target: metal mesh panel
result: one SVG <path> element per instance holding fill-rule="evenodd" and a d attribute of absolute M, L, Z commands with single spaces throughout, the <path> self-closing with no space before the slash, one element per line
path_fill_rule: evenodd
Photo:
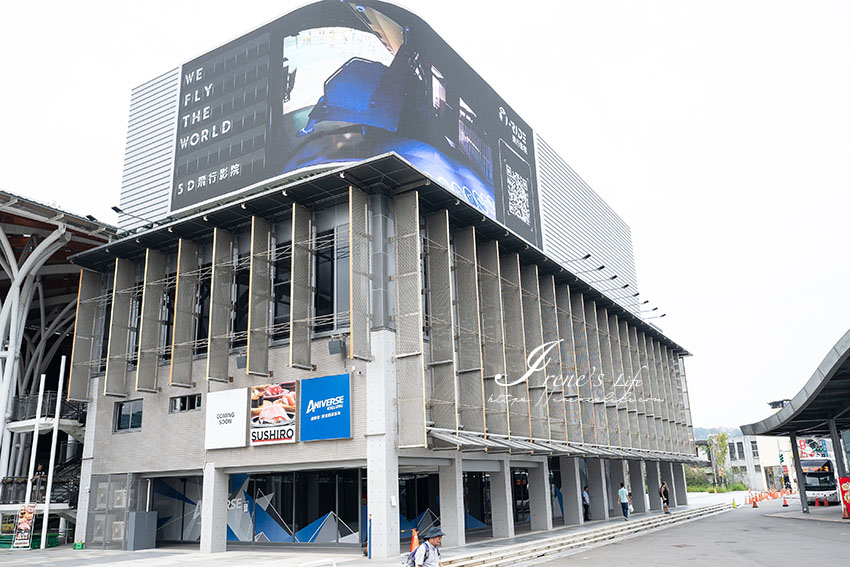
<path fill-rule="evenodd" d="M 549 353 L 549 362 L 545 369 L 547 399 L 550 435 L 552 441 L 567 441 L 566 432 L 566 416 L 563 381 L 564 372 L 561 355 L 563 345 L 559 344 Z M 555 284 L 553 275 L 541 276 L 539 280 L 540 298 L 541 324 L 544 342 L 548 343 L 560 340 L 558 325 L 558 316 L 555 293 Z"/>
<path fill-rule="evenodd" d="M 483 365 L 481 346 L 480 314 L 475 228 L 470 226 L 462 230 L 454 233 L 455 287 L 461 293 L 456 293 L 458 346 L 457 363 L 460 420 L 464 431 L 486 433 L 485 427 Z"/>
<path fill-rule="evenodd" d="M 170 375 L 169 384 L 173 386 L 192 387 L 192 368 L 196 297 L 198 289 L 198 249 L 196 244 L 191 240 L 180 239 L 178 247 L 177 270 L 172 336 Z"/>
<path fill-rule="evenodd" d="M 112 303 L 104 387 L 104 395 L 124 397 L 128 394 L 128 386 L 126 382 L 127 372 L 127 358 L 129 346 L 129 331 L 132 302 L 132 295 L 135 285 L 135 263 L 125 259 L 117 258 L 115 263 L 113 297 Z"/>
<path fill-rule="evenodd" d="M 665 396 L 662 382 L 658 374 L 658 370 L 654 353 L 654 343 L 651 336 L 645 336 L 647 358 L 652 392 L 653 404 L 653 413 L 655 420 L 655 435 L 657 444 L 656 449 L 660 451 L 666 450 L 664 445 L 665 437 L 662 409 L 662 402 Z"/>
<path fill-rule="evenodd" d="M 610 344 L 610 348 L 613 370 L 612 376 L 614 384 L 615 401 L 618 414 L 619 438 L 619 446 L 625 448 L 631 446 L 629 432 L 629 422 L 627 412 L 627 397 L 625 371 L 623 363 L 619 329 L 619 322 L 616 315 L 608 314 L 608 332 Z"/>
<path fill-rule="evenodd" d="M 616 405 L 613 364 L 612 358 L 610 336 L 608 330 L 608 317 L 606 309 L 597 306 L 597 326 L 600 350 L 601 375 L 605 394 L 604 401 L 606 408 L 606 431 L 609 446 L 620 446 L 619 431 L 619 417 Z"/>
<path fill-rule="evenodd" d="M 479 245 L 477 250 L 479 266 L 478 277 L 481 306 L 481 324 L 482 332 L 486 421 L 488 433 L 506 435 L 510 433 L 508 417 L 507 387 L 498 385 L 495 381 L 494 376 L 505 374 L 506 370 L 502 300 L 500 285 L 501 275 L 499 260 L 499 247 L 497 241 L 489 241 Z"/>
<path fill-rule="evenodd" d="M 596 445 L 605 446 L 609 445 L 608 434 L 607 413 L 605 407 L 605 380 L 603 373 L 600 346 L 599 332 L 597 324 L 596 305 L 594 301 L 585 298 L 584 309 L 588 353 L 592 379 L 591 389 L 593 401 L 594 422 Z"/>
<path fill-rule="evenodd" d="M 246 373 L 265 376 L 269 375 L 269 319 L 271 296 L 271 265 L 270 258 L 271 228 L 269 222 L 257 216 L 252 216 L 249 280 L 249 299 Z"/>
<path fill-rule="evenodd" d="M 518 253 L 506 255 L 500 258 L 502 302 L 503 306 L 506 368 L 508 383 L 516 381 L 526 372 L 524 326 L 522 307 Z M 530 438 L 530 398 L 527 380 L 508 387 L 511 398 L 509 406 L 510 433 L 512 437 Z"/>
<path fill-rule="evenodd" d="M 684 452 L 682 428 L 683 420 L 683 408 L 680 378 L 676 370 L 675 359 L 672 351 L 664 346 L 663 351 L 665 359 L 665 363 L 671 382 L 671 388 L 673 392 L 674 410 L 673 428 L 674 430 L 674 444 L 676 452 Z"/>
<path fill-rule="evenodd" d="M 587 345 L 588 341 L 585 321 L 583 296 L 579 293 L 571 293 L 570 298 L 576 361 L 576 371 L 582 432 L 582 442 L 591 444 L 596 442 L 595 427 L 594 428 L 595 419 L 592 402 L 591 371 Z"/>
<path fill-rule="evenodd" d="M 567 425 L 567 437 L 570 442 L 582 443 L 583 438 L 579 400 L 578 373 L 576 363 L 576 354 L 573 318 L 571 313 L 570 290 L 567 285 L 557 285 L 556 290 L 556 304 L 561 351 L 562 371 L 564 379 L 564 396 Z"/>
<path fill-rule="evenodd" d="M 95 319 L 97 310 L 97 302 L 93 300 L 100 294 L 100 274 L 82 268 L 80 275 L 76 316 L 74 331 L 69 380 L 67 394 L 67 399 L 73 401 L 88 401 L 89 380 L 91 373 L 92 352 L 94 340 Z"/>
<path fill-rule="evenodd" d="M 673 440 L 673 433 L 671 425 L 672 417 L 671 405 L 673 393 L 662 355 L 660 342 L 654 341 L 654 348 L 657 370 L 664 394 L 662 404 L 662 411 L 664 430 L 665 435 L 664 442 L 665 451 L 674 451 Z"/>
<path fill-rule="evenodd" d="M 619 321 L 618 325 L 619 339 L 624 380 L 625 381 L 624 392 L 627 401 L 626 406 L 628 417 L 628 423 L 629 447 L 636 448 L 640 448 L 640 434 L 637 417 L 637 399 L 638 395 L 637 386 L 635 380 L 635 370 L 632 365 L 632 359 L 628 329 L 628 325 L 626 321 Z"/>
<path fill-rule="evenodd" d="M 632 326 L 627 326 L 627 330 L 629 339 L 629 351 L 632 367 L 632 375 L 635 380 L 634 388 L 636 401 L 635 408 L 638 415 L 638 430 L 637 430 L 639 445 L 635 445 L 636 448 L 645 449 L 649 448 L 648 434 L 646 417 L 645 388 L 646 376 L 641 364 L 638 336 L 636 327 Z"/>
<path fill-rule="evenodd" d="M 538 272 L 536 264 L 521 267 L 520 273 L 525 351 L 524 356 L 526 360 L 530 352 L 543 344 L 543 339 Z M 545 371 L 531 373 L 528 382 L 532 439 L 549 442 L 551 438 L 549 427 L 549 413 Z M 549 357 L 554 356 L 550 350 Z M 557 349 L 553 354 L 557 356 Z"/>
<path fill-rule="evenodd" d="M 350 284 L 349 291 L 351 341 L 349 357 L 364 360 L 371 360 L 371 330 L 372 322 L 370 260 L 370 249 L 368 195 L 357 187 L 349 186 L 349 278 Z"/>
<path fill-rule="evenodd" d="M 646 338 L 644 332 L 638 332 L 638 348 L 641 368 L 642 368 L 644 380 L 643 385 L 643 392 L 645 401 L 646 423 L 647 428 L 648 448 L 654 451 L 658 450 L 658 445 L 655 416 L 655 407 L 652 399 L 654 395 L 654 389 L 655 385 L 652 376 L 652 370 L 649 363 L 646 346 Z"/>
<path fill-rule="evenodd" d="M 233 306 L 232 293 L 233 271 L 233 235 L 228 231 L 215 227 L 213 238 L 212 267 L 209 326 L 206 374 L 207 380 L 228 381 L 229 373 L 228 359 L 229 359 L 231 317 Z"/>
<path fill-rule="evenodd" d="M 157 392 L 157 376 L 159 367 L 160 343 L 163 324 L 161 314 L 163 297 L 165 286 L 165 256 L 159 251 L 147 249 L 146 255 L 141 312 L 139 327 L 138 361 L 136 371 L 135 391 L 152 392 Z"/>
<path fill-rule="evenodd" d="M 311 346 L 312 334 L 311 317 L 313 309 L 313 293 L 311 285 L 311 277 L 313 260 L 312 253 L 312 216 L 311 211 L 296 203 L 292 205 L 292 247 L 291 270 L 290 321 L 290 342 L 289 365 L 297 368 L 312 369 Z"/>
<path fill-rule="evenodd" d="M 432 408 L 431 417 L 436 427 L 457 430 L 457 390 L 454 355 L 455 335 L 454 312 L 451 275 L 452 270 L 449 237 L 449 221 L 447 209 L 426 217 L 426 235 L 427 288 L 429 312 L 428 321 L 429 332 L 430 364 L 433 390 L 428 401 Z"/>
<path fill-rule="evenodd" d="M 399 447 L 427 447 L 423 330 L 421 253 L 421 237 L 419 227 L 419 215 L 418 192 L 412 191 L 395 197 L 395 232 L 394 249 L 395 253 L 396 313 L 396 334 Z"/>

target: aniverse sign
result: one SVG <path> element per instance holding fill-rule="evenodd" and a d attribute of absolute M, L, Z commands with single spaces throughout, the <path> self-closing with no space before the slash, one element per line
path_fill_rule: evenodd
<path fill-rule="evenodd" d="M 345 374 L 301 380 L 300 423 L 300 441 L 306 441 L 344 439 L 351 437 L 351 409 L 350 374 Z"/>
<path fill-rule="evenodd" d="M 206 410 L 205 449 L 211 449 L 242 447 L 247 446 L 246 437 L 248 406 L 248 388 L 239 388 L 207 393 Z"/>

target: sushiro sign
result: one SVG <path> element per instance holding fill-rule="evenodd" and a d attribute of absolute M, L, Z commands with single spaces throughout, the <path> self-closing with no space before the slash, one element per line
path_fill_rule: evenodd
<path fill-rule="evenodd" d="M 370 0 L 355 2 L 327 0 L 302 7 L 181 66 L 171 200 L 171 212 L 187 209 L 269 179 L 306 168 L 346 163 L 394 152 L 437 181 L 443 187 L 535 246 L 542 247 L 533 131 L 490 86 L 420 18 L 391 4 Z"/>

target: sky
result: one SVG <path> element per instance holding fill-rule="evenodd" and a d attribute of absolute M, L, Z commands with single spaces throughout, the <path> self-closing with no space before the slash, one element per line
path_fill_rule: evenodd
<path fill-rule="evenodd" d="M 736 426 L 769 416 L 768 401 L 794 397 L 850 324 L 845 234 L 850 203 L 850 33 L 850 3 L 807 1 L 540 1 L 407 0 L 400 4 L 424 18 L 631 226 L 640 293 L 668 316 L 653 321 L 694 355 L 686 363 L 693 419 L 696 426 Z M 291 10 L 304 2 L 145 1 L 17 2 L 0 7 L 0 52 L 6 54 L 0 96 L 0 188 L 112 223 L 118 221 L 109 206 L 118 204 L 131 88 Z"/>

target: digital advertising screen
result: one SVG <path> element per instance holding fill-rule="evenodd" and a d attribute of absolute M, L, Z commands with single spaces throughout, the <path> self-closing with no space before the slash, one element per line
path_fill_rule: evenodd
<path fill-rule="evenodd" d="M 541 239 L 533 131 L 423 20 L 398 7 L 381 2 L 353 2 L 326 0 L 299 9 L 183 65 L 182 69 L 171 210 L 176 212 L 280 175 L 319 166 L 342 164 L 394 152 L 437 181 L 441 186 L 539 248 Z"/>

